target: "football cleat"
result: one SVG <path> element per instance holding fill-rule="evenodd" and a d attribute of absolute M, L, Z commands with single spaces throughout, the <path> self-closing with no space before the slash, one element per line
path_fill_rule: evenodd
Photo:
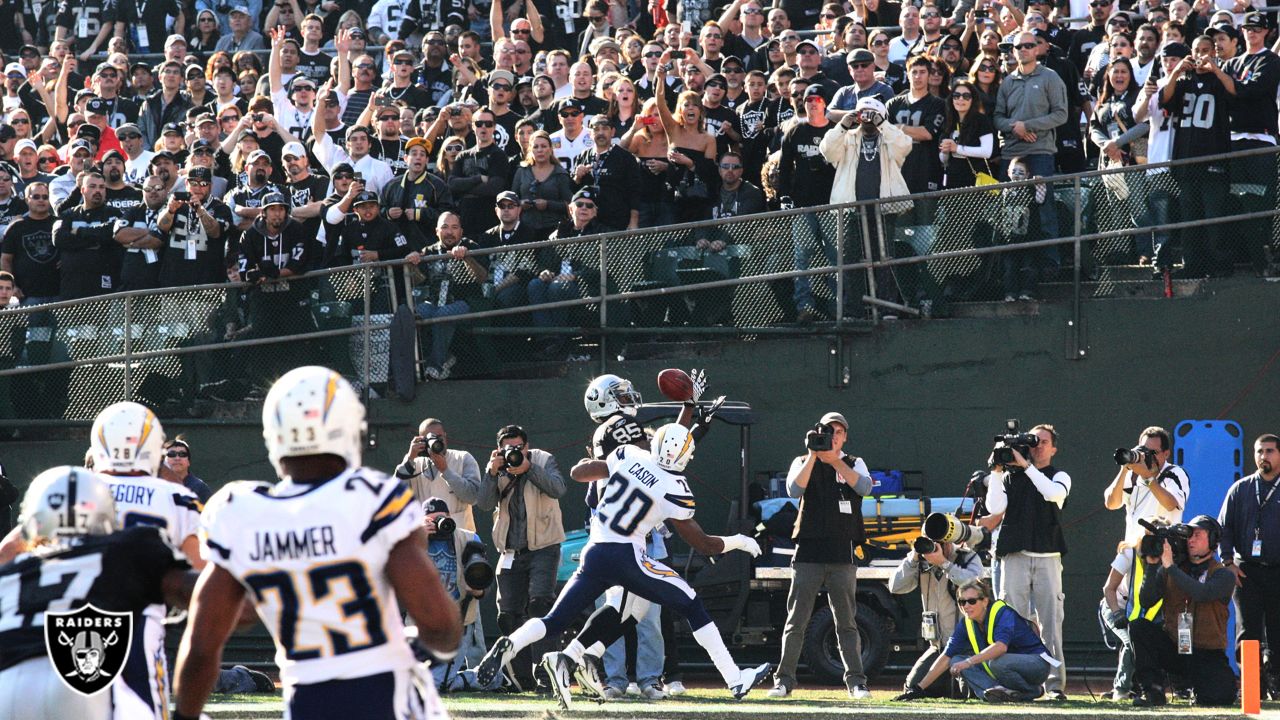
<path fill-rule="evenodd" d="M 574 675 L 581 689 L 600 700 L 604 700 L 606 696 L 605 675 L 599 658 L 588 654 L 583 656 L 583 660 L 574 668 Z"/>
<path fill-rule="evenodd" d="M 477 680 L 482 687 L 487 687 L 504 667 L 508 665 L 513 654 L 512 650 L 513 644 L 507 636 L 502 636 L 495 643 L 476 668 Z"/>
<path fill-rule="evenodd" d="M 572 702 L 569 687 L 571 681 L 570 660 L 563 652 L 549 652 L 543 655 L 540 664 L 548 676 L 550 687 L 559 704 L 560 708 L 564 710 L 571 710 Z"/>
<path fill-rule="evenodd" d="M 746 668 L 740 670 L 738 681 L 729 688 L 735 698 L 740 700 L 746 696 L 750 691 L 754 687 L 766 678 L 772 667 L 768 662 L 754 668 Z"/>

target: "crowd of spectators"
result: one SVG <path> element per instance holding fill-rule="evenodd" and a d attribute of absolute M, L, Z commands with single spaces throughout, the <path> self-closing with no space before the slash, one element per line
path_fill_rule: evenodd
<path fill-rule="evenodd" d="M 467 253 L 508 244 L 928 191 L 1276 145 L 1280 60 L 1271 48 L 1273 18 L 1241 2 L 1029 0 L 926 0 L 920 6 L 883 0 L 704 3 L 627 1 L 285 0 L 224 3 L 63 0 L 51 14 L 35 3 L 14 3 L 0 29 L 4 81 L 0 109 L 0 220 L 5 226 L 0 268 L 13 273 L 22 303 L 241 279 L 276 285 L 311 270 L 393 258 L 416 264 L 442 250 L 454 260 L 422 268 L 432 284 L 417 307 L 428 316 L 468 311 L 481 294 L 505 308 L 572 298 L 592 290 L 579 262 L 548 252 L 526 257 Z M 1204 163 L 1134 174 L 1106 183 L 1111 202 L 1128 204 L 1138 226 L 1225 215 L 1230 201 L 1246 212 L 1275 206 L 1274 156 L 1260 155 L 1229 163 Z M 1135 262 L 1195 277 L 1226 274 L 1242 259 L 1264 266 L 1269 221 L 1230 235 L 1221 225 L 1136 237 Z M 992 228 L 1002 241 L 1055 237 L 1061 230 L 1053 192 L 1041 183 L 1004 192 Z M 936 226 L 937 238 L 967 231 L 944 199 L 920 198 L 891 209 L 872 253 L 896 240 L 895 228 Z M 1005 256 L 1004 299 L 1035 299 L 1036 283 L 1060 268 L 1056 247 Z M 803 269 L 819 249 L 834 261 L 832 233 L 812 219 L 795 231 L 795 266 Z M 788 310 L 803 321 L 833 314 L 801 277 Z M 440 337 L 430 350 L 432 376 L 448 377 L 449 337 Z M 925 295 L 899 278 L 881 295 L 911 305 Z M 727 252 L 723 238 L 689 238 L 703 257 Z M 537 325 L 564 323 L 563 311 L 532 315 Z M 293 306 L 288 292 L 267 306 Z"/>

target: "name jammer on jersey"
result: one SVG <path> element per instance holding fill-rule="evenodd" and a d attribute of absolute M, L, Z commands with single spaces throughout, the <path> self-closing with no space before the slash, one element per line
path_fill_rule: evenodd
<path fill-rule="evenodd" d="M 260 561 L 310 558 L 337 554 L 334 544 L 335 535 L 332 526 L 310 527 L 300 531 L 289 531 L 281 533 L 267 532 L 256 533 L 255 548 L 249 559 L 256 562 Z"/>

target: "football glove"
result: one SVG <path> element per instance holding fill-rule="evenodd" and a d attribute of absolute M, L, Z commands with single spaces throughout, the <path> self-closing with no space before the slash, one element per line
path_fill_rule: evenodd
<path fill-rule="evenodd" d="M 701 369 L 694 369 L 688 372 L 693 384 L 693 390 L 691 400 L 696 403 L 705 391 L 707 386 L 705 371 Z"/>
<path fill-rule="evenodd" d="M 753 558 L 757 557 L 761 554 L 761 550 L 757 542 L 753 539 L 745 535 L 739 534 L 729 536 L 719 536 L 724 544 L 724 554 L 737 550 L 741 550 L 750 554 Z"/>

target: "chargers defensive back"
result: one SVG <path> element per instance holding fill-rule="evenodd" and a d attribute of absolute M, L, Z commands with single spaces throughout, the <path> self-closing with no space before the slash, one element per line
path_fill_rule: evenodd
<path fill-rule="evenodd" d="M 284 374 L 272 387 L 263 406 L 263 432 L 269 456 L 281 481 L 275 485 L 247 482 L 230 483 L 212 498 L 202 518 L 202 536 L 210 561 L 201 577 L 179 653 L 176 720 L 198 717 L 216 678 L 222 647 L 234 621 L 229 612 L 247 592 L 273 637 L 284 690 L 287 717 L 297 720 L 318 718 L 439 719 L 448 717 L 429 675 L 420 668 L 406 640 L 401 607 L 417 622 L 420 640 L 440 658 L 455 654 L 461 635 L 461 619 L 428 556 L 421 508 L 406 483 L 360 465 L 365 410 L 351 387 L 337 372 L 321 367 L 301 367 Z"/>

